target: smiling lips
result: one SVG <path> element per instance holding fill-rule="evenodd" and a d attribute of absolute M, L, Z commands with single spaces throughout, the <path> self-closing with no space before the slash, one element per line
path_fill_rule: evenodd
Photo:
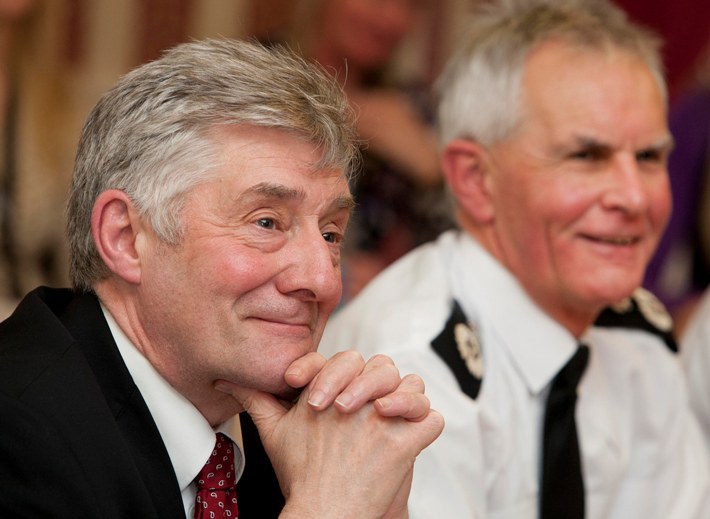
<path fill-rule="evenodd" d="M 252 319 L 273 325 L 288 327 L 312 329 L 311 319 L 302 317 L 294 318 L 270 315 L 257 315 L 251 317 Z"/>
<path fill-rule="evenodd" d="M 600 243 L 613 245 L 620 246 L 626 246 L 633 245 L 639 242 L 641 238 L 637 236 L 603 236 L 599 237 L 595 236 L 585 235 L 586 238 L 592 241 Z"/>
<path fill-rule="evenodd" d="M 310 321 L 302 319 L 292 319 L 270 316 L 255 316 L 252 318 L 259 320 L 272 323 L 293 326 L 310 326 Z"/>

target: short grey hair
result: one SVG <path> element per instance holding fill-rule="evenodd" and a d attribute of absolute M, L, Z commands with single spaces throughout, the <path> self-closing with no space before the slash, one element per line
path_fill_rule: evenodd
<path fill-rule="evenodd" d="M 439 100 L 438 123 L 439 138 L 442 147 L 455 138 L 469 138 L 489 146 L 509 136 L 523 116 L 521 85 L 526 59 L 540 44 L 553 40 L 563 40 L 581 49 L 600 50 L 620 50 L 638 57 L 648 66 L 665 99 L 667 92 L 660 52 L 660 39 L 646 29 L 630 22 L 622 10 L 606 0 L 495 0 L 490 2 L 483 2 L 473 14 L 466 38 L 447 64 L 436 85 Z"/>
<path fill-rule="evenodd" d="M 284 47 L 267 48 L 257 43 L 225 39 L 186 43 L 169 50 L 159 59 L 139 67 L 126 75 L 101 98 L 88 117 L 79 142 L 67 211 L 67 229 L 70 248 L 70 277 L 75 290 L 90 290 L 94 283 L 109 274 L 98 253 L 91 234 L 91 215 L 93 206 L 100 193 L 109 189 L 119 189 L 127 194 L 161 239 L 167 243 L 179 243 L 182 237 L 181 211 L 187 191 L 212 178 L 218 165 L 219 148 L 215 138 L 217 128 L 229 125 L 250 125 L 280 129 L 292 133 L 320 150 L 322 155 L 314 168 L 342 170 L 348 178 L 355 169 L 358 155 L 354 115 L 339 85 L 316 65 L 306 61 Z"/>

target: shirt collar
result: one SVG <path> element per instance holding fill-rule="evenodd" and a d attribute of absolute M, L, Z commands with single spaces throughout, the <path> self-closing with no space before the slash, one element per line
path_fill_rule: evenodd
<path fill-rule="evenodd" d="M 492 338 L 491 342 L 504 348 L 532 394 L 539 394 L 576 351 L 578 342 L 572 334 L 549 316 L 530 298 L 515 277 L 474 239 L 462 231 L 449 245 L 457 250 L 449 253 L 452 262 L 450 286 L 467 316 L 479 316 L 480 322 L 474 324 L 482 332 L 482 348 L 485 359 L 486 337 Z"/>
<path fill-rule="evenodd" d="M 225 422 L 214 430 L 209 423 L 193 404 L 168 383 L 127 337 L 104 306 L 102 305 L 103 312 L 121 355 L 156 424 L 168 452 L 182 492 L 190 485 L 210 456 L 215 444 L 215 432 L 222 432 L 235 442 L 235 470 L 238 481 L 244 468 L 244 459 L 238 415 Z"/>

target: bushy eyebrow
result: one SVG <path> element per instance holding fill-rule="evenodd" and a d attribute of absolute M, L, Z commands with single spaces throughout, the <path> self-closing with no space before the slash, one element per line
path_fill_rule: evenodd
<path fill-rule="evenodd" d="M 614 148 L 612 144 L 603 141 L 597 138 L 583 135 L 577 135 L 575 138 L 575 142 L 578 147 L 584 149 L 596 151 L 602 153 L 608 153 Z M 640 149 L 645 150 L 670 151 L 674 145 L 674 140 L 671 134 L 669 133 Z"/>
<path fill-rule="evenodd" d="M 654 143 L 652 143 L 648 149 L 663 151 L 670 153 L 675 146 L 675 140 L 669 132 L 668 134 L 659 139 Z"/>
<path fill-rule="evenodd" d="M 610 155 L 613 149 L 612 145 L 592 137 L 580 136 L 576 136 L 575 143 L 575 149 L 584 150 L 594 153 L 601 156 L 606 156 Z"/>
<path fill-rule="evenodd" d="M 345 209 L 351 212 L 354 210 L 357 204 L 352 196 L 342 196 L 337 198 L 332 205 L 337 209 Z"/>
<path fill-rule="evenodd" d="M 306 195 L 305 190 L 292 188 L 279 184 L 275 184 L 266 182 L 262 182 L 254 185 L 241 194 L 239 198 L 241 200 L 257 197 L 260 197 L 276 199 L 287 201 L 300 201 L 305 199 Z"/>
<path fill-rule="evenodd" d="M 302 189 L 293 188 L 279 184 L 263 182 L 254 185 L 241 194 L 238 198 L 237 202 L 244 202 L 254 198 L 263 198 L 283 201 L 286 202 L 292 201 L 299 202 L 305 200 L 306 196 L 306 192 Z M 347 196 L 339 196 L 329 205 L 334 209 L 339 210 L 344 209 L 352 212 L 356 205 L 353 197 L 349 195 Z"/>

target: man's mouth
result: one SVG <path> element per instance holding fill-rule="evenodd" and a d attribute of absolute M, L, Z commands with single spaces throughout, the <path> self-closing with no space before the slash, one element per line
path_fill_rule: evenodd
<path fill-rule="evenodd" d="M 311 326 L 310 321 L 301 319 L 289 319 L 273 317 L 259 316 L 254 316 L 253 319 L 267 323 L 276 325 L 280 325 L 288 327 L 303 327 L 310 328 Z"/>
<path fill-rule="evenodd" d="M 618 246 L 628 246 L 636 244 L 640 241 L 640 237 L 636 236 L 597 236 L 585 235 L 586 238 L 594 242 Z"/>

